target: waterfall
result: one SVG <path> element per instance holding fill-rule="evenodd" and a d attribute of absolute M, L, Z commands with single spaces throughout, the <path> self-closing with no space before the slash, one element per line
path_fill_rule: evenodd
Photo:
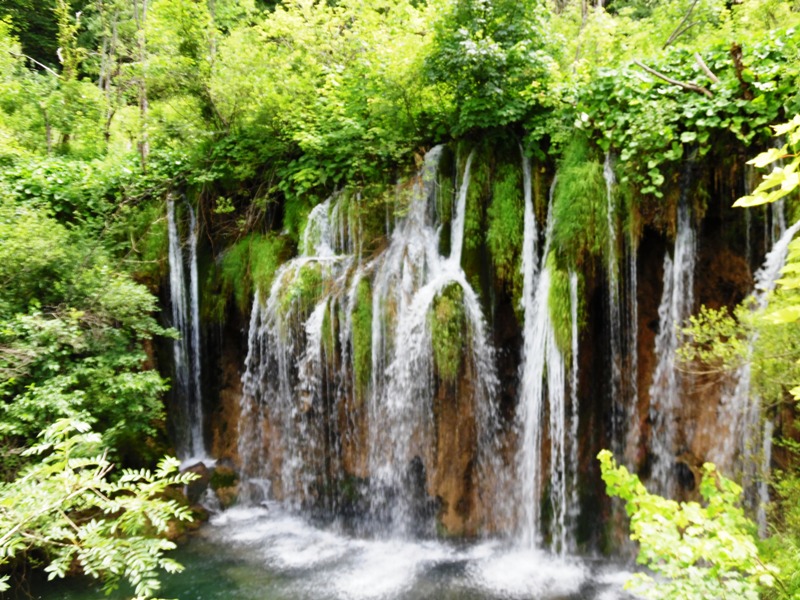
<path fill-rule="evenodd" d="M 461 265 L 466 205 L 474 151 L 467 156 L 451 227 L 451 250 L 448 258 L 438 254 L 440 225 L 436 219 L 436 180 L 441 148 L 435 148 L 427 154 L 422 172 L 413 190 L 408 216 L 396 227 L 387 250 L 376 262 L 373 286 L 372 388 L 369 404 L 371 494 L 374 512 L 379 520 L 388 522 L 392 534 L 403 535 L 409 533 L 418 512 L 426 512 L 420 501 L 435 451 L 433 401 L 435 388 L 433 341 L 431 335 L 430 312 L 437 298 L 453 286 L 459 289 L 467 327 L 466 368 L 474 379 L 472 394 L 478 442 L 478 457 L 485 469 L 484 461 L 499 460 L 487 446 L 493 444 L 496 417 L 493 402 L 497 380 L 494 364 L 494 351 L 490 344 L 478 297 L 467 281 Z"/>
<path fill-rule="evenodd" d="M 634 231 L 631 226 L 628 237 L 627 258 L 627 277 L 626 304 L 628 329 L 626 338 L 628 374 L 627 403 L 626 419 L 628 428 L 625 440 L 625 461 L 631 469 L 636 462 L 638 451 L 638 445 L 641 433 L 638 415 L 638 407 L 639 391 L 638 376 L 639 372 L 638 365 L 639 318 L 638 309 L 638 249 Z"/>
<path fill-rule="evenodd" d="M 168 224 L 170 279 L 170 297 L 172 313 L 172 325 L 181 336 L 173 342 L 173 353 L 175 369 L 174 393 L 180 404 L 179 413 L 184 422 L 176 444 L 177 453 L 184 461 L 204 458 L 206 454 L 203 430 L 200 327 L 199 316 L 199 287 L 197 257 L 198 226 L 193 208 L 187 203 L 190 220 L 188 237 L 189 253 L 189 272 L 188 291 L 185 270 L 185 255 L 176 217 L 173 195 L 167 197 L 167 216 Z"/>
<path fill-rule="evenodd" d="M 622 375 L 622 331 L 620 297 L 619 270 L 617 255 L 617 223 L 613 198 L 613 186 L 616 184 L 612 166 L 611 154 L 606 152 L 603 171 L 606 186 L 607 210 L 607 248 L 606 263 L 607 297 L 610 374 L 610 395 L 612 410 L 611 420 L 612 426 L 612 441 L 616 455 L 621 453 L 624 438 L 623 429 L 627 421 L 626 407 L 623 396 Z"/>
<path fill-rule="evenodd" d="M 564 358 L 556 343 L 549 305 L 551 276 L 548 258 L 554 226 L 553 200 L 556 183 L 555 179 L 550 190 L 544 252 L 538 270 L 535 239 L 537 233 L 530 189 L 530 167 L 523 168 L 526 201 L 523 246 L 523 284 L 522 307 L 524 312 L 523 349 L 520 371 L 521 387 L 517 416 L 520 438 L 517 459 L 518 492 L 521 511 L 519 542 L 527 548 L 537 547 L 542 541 L 542 528 L 540 520 L 543 479 L 543 461 L 542 446 L 546 425 L 550 443 L 549 454 L 549 497 L 552 513 L 550 532 L 551 549 L 562 554 L 567 550 L 567 534 L 566 519 L 569 514 L 571 497 L 567 492 L 566 445 L 566 382 Z"/>
<path fill-rule="evenodd" d="M 191 454 L 195 457 L 203 457 L 206 453 L 203 432 L 203 421 L 202 398 L 200 327 L 199 304 L 199 285 L 197 252 L 198 230 L 195 212 L 191 205 L 188 206 L 190 217 L 189 246 L 190 252 L 190 284 L 191 336 L 192 376 L 194 396 L 190 416 Z"/>
<path fill-rule="evenodd" d="M 263 303 L 256 292 L 251 317 L 240 417 L 240 454 L 247 501 L 257 502 L 269 497 L 280 499 L 290 508 L 324 504 L 333 511 L 337 486 L 353 474 L 369 475 L 368 507 L 371 530 L 402 537 L 422 528 L 433 533 L 433 503 L 429 499 L 429 487 L 436 460 L 434 394 L 440 384 L 436 376 L 431 323 L 433 306 L 449 290 L 456 289 L 466 328 L 462 369 L 470 383 L 455 395 L 473 410 L 477 442 L 477 477 L 499 471 L 496 443 L 497 413 L 494 401 L 497 382 L 494 357 L 478 296 L 467 281 L 461 263 L 466 204 L 474 152 L 466 160 L 451 227 L 451 251 L 448 257 L 439 254 L 439 235 L 442 225 L 436 218 L 436 181 L 442 147 L 432 148 L 410 194 L 406 217 L 399 219 L 384 251 L 364 263 L 361 257 L 358 222 L 348 211 L 348 199 L 343 193 L 312 209 L 302 239 L 300 256 L 281 266 Z M 358 284 L 368 280 L 371 288 L 371 379 L 362 399 L 356 399 L 354 313 L 361 298 Z M 306 298 L 310 281 L 318 282 L 313 298 Z M 345 469 L 343 461 L 358 462 Z"/>
<path fill-rule="evenodd" d="M 663 289 L 659 309 L 659 330 L 656 338 L 655 353 L 658 360 L 650 389 L 650 418 L 652 423 L 651 450 L 653 455 L 652 480 L 658 494 L 668 496 L 674 495 L 674 470 L 676 451 L 676 436 L 678 413 L 681 404 L 682 378 L 676 367 L 675 356 L 680 340 L 678 329 L 690 315 L 694 305 L 694 272 L 696 256 L 696 237 L 691 221 L 688 198 L 688 190 L 691 174 L 691 162 L 688 162 L 681 183 L 681 195 L 677 215 L 677 228 L 672 258 L 667 251 L 664 260 Z"/>
<path fill-rule="evenodd" d="M 290 507 L 298 508 L 317 499 L 323 502 L 330 491 L 336 468 L 331 466 L 329 457 L 339 454 L 329 444 L 329 424 L 325 404 L 329 399 L 322 349 L 325 317 L 332 313 L 335 300 L 344 293 L 346 276 L 355 258 L 345 253 L 348 242 L 337 221 L 337 202 L 331 197 L 311 210 L 303 236 L 300 256 L 285 263 L 277 271 L 266 299 L 262 305 L 260 291 L 256 291 L 252 309 L 240 413 L 239 450 L 242 477 L 251 483 L 245 488 L 244 499 L 251 502 L 263 500 L 266 493 L 284 500 Z"/>
<path fill-rule="evenodd" d="M 579 310 L 578 287 L 578 274 L 571 270 L 570 275 L 571 336 L 571 345 L 572 363 L 570 379 L 570 433 L 569 438 L 572 442 L 570 450 L 569 471 L 571 475 L 570 485 L 569 512 L 567 516 L 573 526 L 570 535 L 570 545 L 568 549 L 573 552 L 576 550 L 574 541 L 575 537 L 574 525 L 577 521 L 579 508 L 578 487 L 578 463 L 579 407 L 578 393 L 579 379 Z M 562 543 L 562 549 L 568 544 L 566 538 Z M 566 537 L 566 528 L 563 528 L 564 533 Z"/>
<path fill-rule="evenodd" d="M 742 472 L 743 486 L 752 503 L 758 506 L 757 516 L 760 530 L 765 527 L 766 521 L 762 505 L 768 502 L 768 487 L 762 475 L 768 473 L 771 455 L 772 422 L 767 418 L 762 425 L 762 414 L 761 399 L 751 391 L 751 362 L 749 356 L 735 373 L 731 384 L 722 396 L 720 404 L 720 421 L 727 424 L 727 434 L 708 459 L 733 471 L 736 467 L 735 460 L 739 457 L 739 468 Z M 768 253 L 762 266 L 755 274 L 755 289 L 745 302 L 753 311 L 762 311 L 767 308 L 770 295 L 775 288 L 786 260 L 790 243 L 800 229 L 800 220 L 786 230 Z M 754 335 L 749 341 L 750 354 L 757 339 Z M 759 449 L 761 454 L 759 463 Z"/>

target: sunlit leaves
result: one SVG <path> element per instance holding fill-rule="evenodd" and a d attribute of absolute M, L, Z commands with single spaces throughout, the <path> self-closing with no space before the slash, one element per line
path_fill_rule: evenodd
<path fill-rule="evenodd" d="M 761 589 L 775 585 L 776 569 L 761 562 L 756 544 L 754 524 L 746 518 L 740 505 L 741 487 L 719 474 L 713 464 L 705 463 L 699 492 L 704 503 L 678 502 L 648 493 L 636 475 L 631 474 L 625 467 L 618 466 L 609 451 L 603 449 L 598 456 L 608 495 L 622 498 L 631 521 L 631 539 L 639 543 L 637 562 L 648 567 L 657 577 L 642 572 L 634 576 L 625 585 L 648 598 L 683 600 L 732 597 L 757 600 Z"/>
<path fill-rule="evenodd" d="M 137 598 L 150 598 L 159 590 L 158 571 L 174 572 L 182 568 L 163 554 L 176 546 L 162 537 L 172 520 L 191 520 L 191 513 L 186 507 L 164 497 L 169 487 L 188 484 L 194 477 L 193 473 L 177 474 L 178 462 L 171 458 L 162 459 L 154 473 L 149 470 L 127 470 L 114 482 L 108 477 L 113 467 L 100 443 L 100 437 L 84 422 L 74 419 L 60 419 L 46 429 L 37 444 L 25 452 L 31 456 L 42 457 L 26 468 L 14 482 L 0 484 L 0 567 L 14 559 L 34 550 L 44 551 L 50 562 L 45 568 L 49 579 L 63 577 L 77 565 L 86 574 L 103 580 L 106 591 L 114 590 L 123 580 L 132 586 Z M 4 589 L 4 582 L 0 578 L 0 590 Z"/>

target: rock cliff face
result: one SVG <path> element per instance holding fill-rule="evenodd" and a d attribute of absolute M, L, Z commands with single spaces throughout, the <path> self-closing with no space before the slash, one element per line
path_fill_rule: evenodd
<path fill-rule="evenodd" d="M 655 347 L 664 326 L 665 266 L 675 260 L 679 197 L 688 203 L 694 236 L 692 306 L 732 306 L 751 292 L 753 271 L 773 241 L 780 216 L 759 213 L 746 222 L 744 213 L 728 207 L 744 189 L 738 163 L 715 167 L 712 159 L 697 164 L 691 182 L 676 174 L 662 203 L 625 204 L 616 186 L 607 188 L 620 210 L 613 223 L 619 252 L 620 325 L 609 323 L 609 276 L 603 252 L 562 262 L 554 244 L 553 277 L 575 271 L 580 309 L 571 349 L 559 342 L 564 382 L 560 398 L 545 400 L 535 417 L 536 437 L 527 437 L 521 415 L 524 310 L 520 310 L 522 251 L 522 199 L 529 197 L 539 218 L 535 247 L 538 278 L 545 264 L 547 199 L 530 188 L 519 161 L 515 178 L 502 174 L 501 161 L 483 154 L 453 157 L 429 154 L 422 172 L 407 186 L 401 210 L 377 253 L 362 256 L 352 197 L 335 198 L 310 217 L 297 262 L 278 271 L 268 300 L 264 292 L 251 320 L 232 308 L 222 325 L 205 327 L 206 380 L 213 382 L 205 411 L 210 453 L 241 468 L 240 502 L 260 500 L 260 494 L 379 530 L 405 534 L 474 536 L 489 532 L 516 538 L 530 512 L 537 524 L 532 541 L 555 548 L 615 543 L 608 527 L 615 509 L 605 499 L 594 455 L 607 446 L 646 478 L 664 478 L 677 495 L 689 498 L 695 492 L 698 469 L 728 432 L 720 402 L 726 382 L 673 365 L 677 379 L 666 417 L 653 397 L 653 382 L 661 363 Z M 503 191 L 493 183 L 502 176 L 518 185 L 518 224 L 507 232 L 515 273 L 503 274 L 495 253 L 475 260 L 476 248 L 497 253 L 498 243 L 488 243 Z M 529 438 L 541 445 L 535 498 L 520 490 L 520 447 Z M 560 304 L 553 285 L 548 302 L 556 340 L 569 339 L 570 301 Z M 545 365 L 543 394 L 553 394 L 553 357 Z M 557 171 L 540 165 L 535 171 L 538 189 Z M 480 235 L 482 242 L 469 244 L 469 256 L 459 254 L 465 235 Z M 614 352 L 608 343 L 612 335 L 632 337 Z M 620 383 L 612 383 L 612 361 L 621 365 Z M 370 344 L 366 354 L 355 339 L 366 332 Z M 360 281 L 369 281 L 367 296 L 359 297 Z M 481 185 L 481 195 L 470 196 L 470 185 Z M 370 315 L 365 326 L 358 315 Z"/>

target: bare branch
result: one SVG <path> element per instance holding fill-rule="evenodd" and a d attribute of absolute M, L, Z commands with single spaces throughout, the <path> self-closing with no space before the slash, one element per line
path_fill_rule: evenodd
<path fill-rule="evenodd" d="M 662 50 L 667 48 L 670 45 L 683 33 L 690 28 L 693 24 L 689 25 L 688 27 L 684 28 L 684 24 L 688 21 L 698 1 L 699 0 L 693 0 L 693 1 L 686 13 L 681 21 L 675 29 L 671 34 L 663 46 Z"/>
<path fill-rule="evenodd" d="M 61 75 L 52 69 L 42 63 L 31 57 L 25 54 L 21 53 L 16 53 L 12 51 L 9 51 L 9 54 L 17 58 L 24 58 L 39 66 L 60 79 Z"/>
<path fill-rule="evenodd" d="M 671 84 L 676 85 L 684 89 L 705 95 L 709 98 L 713 98 L 713 94 L 706 88 L 692 83 L 678 81 L 667 76 L 645 65 L 638 60 L 634 60 L 633 63 L 644 70 L 653 75 Z"/>
<path fill-rule="evenodd" d="M 695 52 L 694 57 L 697 63 L 704 72 L 709 79 L 714 83 L 719 83 L 720 81 L 718 77 L 713 73 L 702 58 L 699 53 Z"/>

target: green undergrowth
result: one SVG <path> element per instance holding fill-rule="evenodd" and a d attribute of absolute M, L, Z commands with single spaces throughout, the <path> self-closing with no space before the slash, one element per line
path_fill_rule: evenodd
<path fill-rule="evenodd" d="M 607 200 L 602 163 L 590 152 L 586 141 L 578 139 L 566 148 L 558 170 L 553 209 L 555 221 L 553 236 L 553 248 L 556 250 L 560 265 L 571 268 L 581 268 L 593 257 L 603 256 L 608 244 Z"/>
<path fill-rule="evenodd" d="M 357 288 L 356 305 L 352 316 L 353 322 L 352 342 L 353 346 L 353 371 L 355 397 L 358 404 L 361 405 L 366 397 L 372 373 L 372 321 L 373 317 L 372 304 L 372 292 L 369 280 L 362 278 Z"/>
<path fill-rule="evenodd" d="M 153 290 L 168 273 L 168 235 L 167 222 L 161 202 L 151 201 L 134 208 L 124 206 L 120 208 L 121 217 L 118 222 L 114 234 L 129 241 L 130 247 L 124 258 L 125 267 L 138 279 L 144 282 Z"/>
<path fill-rule="evenodd" d="M 463 291 L 458 284 L 450 284 L 437 295 L 428 316 L 431 334 L 435 367 L 440 379 L 447 382 L 454 382 L 459 374 L 462 365 L 465 346 L 466 321 L 463 303 Z"/>

